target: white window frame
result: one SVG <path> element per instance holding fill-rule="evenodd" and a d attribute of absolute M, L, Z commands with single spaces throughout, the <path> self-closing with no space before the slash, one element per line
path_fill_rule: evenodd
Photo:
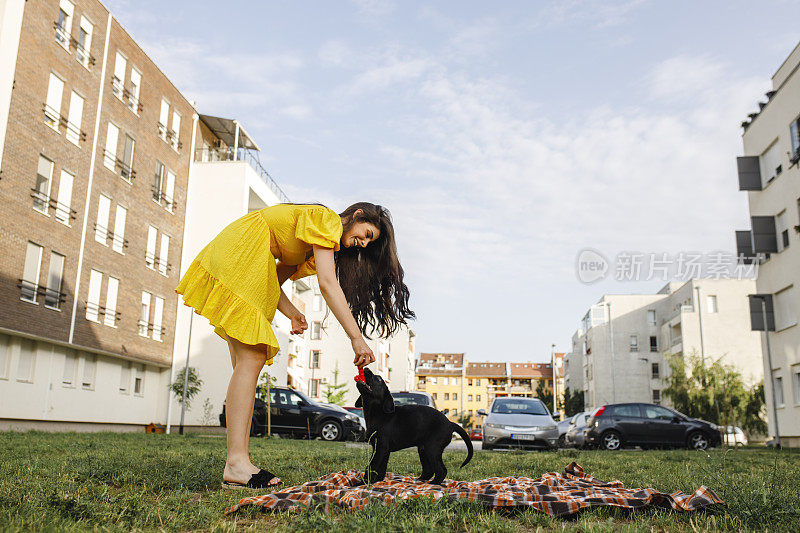
<path fill-rule="evenodd" d="M 170 143 L 174 151 L 178 152 L 180 144 L 180 140 L 181 114 L 177 110 L 173 109 L 172 116 L 171 143 Z"/>
<path fill-rule="evenodd" d="M 142 397 L 144 396 L 144 388 L 146 372 L 146 368 L 144 364 L 139 364 L 133 369 L 135 370 L 132 391 L 135 396 Z"/>
<path fill-rule="evenodd" d="M 639 350 L 638 335 L 636 334 L 632 334 L 631 336 L 630 334 L 629 347 L 629 351 L 632 352 L 638 352 Z"/>
<path fill-rule="evenodd" d="M 12 347 L 11 336 L 0 333 L 0 380 L 8 380 L 10 371 L 11 351 Z"/>
<path fill-rule="evenodd" d="M 113 172 L 116 172 L 117 155 L 120 129 L 113 122 L 109 122 L 108 124 L 104 155 L 104 166 Z"/>
<path fill-rule="evenodd" d="M 175 203 L 174 198 L 174 189 L 176 176 L 174 172 L 168 169 L 166 172 L 166 181 L 164 194 L 165 206 L 170 213 L 174 213 L 174 207 Z"/>
<path fill-rule="evenodd" d="M 790 367 L 793 385 L 793 390 L 794 406 L 800 406 L 800 364 L 796 364 Z"/>
<path fill-rule="evenodd" d="M 76 146 L 80 147 L 80 143 L 82 134 L 81 128 L 82 124 L 82 117 L 85 100 L 81 95 L 74 91 L 71 92 L 67 123 L 65 134 L 66 139 Z"/>
<path fill-rule="evenodd" d="M 139 108 L 142 79 L 142 73 L 134 67 L 132 67 L 130 79 L 131 85 L 131 89 L 129 92 L 128 103 L 128 107 L 134 114 L 139 115 Z M 138 83 L 134 82 L 138 77 Z"/>
<path fill-rule="evenodd" d="M 21 338 L 19 341 L 19 352 L 17 364 L 16 381 L 22 383 L 33 383 L 34 381 L 36 361 L 38 348 L 36 340 L 25 338 Z M 23 373 L 23 363 L 25 363 L 27 367 Z M 30 345 L 30 351 L 26 350 L 24 347 Z M 29 356 L 24 356 L 24 354 L 29 354 Z"/>
<path fill-rule="evenodd" d="M 158 261 L 158 270 L 163 276 L 167 277 L 168 265 L 169 250 L 170 238 L 167 234 L 162 233 L 161 238 Z"/>
<path fill-rule="evenodd" d="M 33 209 L 46 216 L 49 216 L 49 206 L 52 187 L 54 164 L 52 160 L 40 154 L 37 163 L 37 169 L 36 180 L 34 188 Z M 40 176 L 46 179 L 46 185 L 45 190 L 40 190 Z M 41 173 L 43 164 L 47 166 L 47 176 Z"/>
<path fill-rule="evenodd" d="M 156 265 L 156 246 L 158 229 L 151 225 L 148 225 L 148 231 L 146 243 L 146 249 L 145 262 L 147 267 L 155 271 Z"/>
<path fill-rule="evenodd" d="M 796 300 L 795 287 L 792 284 L 777 292 L 773 295 L 773 299 L 775 318 L 775 326 L 777 332 L 793 326 L 797 324 L 797 309 L 793 308 L 793 305 Z"/>
<path fill-rule="evenodd" d="M 70 2 L 66 0 L 61 0 L 59 4 L 59 11 L 64 11 L 65 17 L 63 26 L 58 26 L 58 17 L 60 16 L 60 12 L 57 15 L 55 34 L 56 42 L 61 46 L 69 53 L 71 31 L 74 14 L 74 5 Z"/>
<path fill-rule="evenodd" d="M 127 216 L 127 208 L 117 203 L 115 215 L 115 220 L 112 241 L 112 249 L 119 254 L 125 255 L 124 251 L 125 235 L 125 228 Z"/>
<path fill-rule="evenodd" d="M 124 139 L 123 149 L 120 168 L 120 176 L 130 184 L 132 181 L 134 172 L 133 167 L 135 156 L 135 152 L 136 140 L 130 134 L 126 133 Z M 127 153 L 128 141 L 130 141 L 130 157 L 128 162 Z"/>
<path fill-rule="evenodd" d="M 312 321 L 310 338 L 313 340 L 321 340 L 321 331 L 322 329 L 320 321 Z"/>
<path fill-rule="evenodd" d="M 60 305 L 61 291 L 63 280 L 63 272 L 65 261 L 65 255 L 52 251 L 51 252 L 44 305 L 46 308 L 61 311 Z M 55 293 L 56 297 L 55 305 L 48 305 L 48 298 L 51 293 Z"/>
<path fill-rule="evenodd" d="M 161 329 L 162 328 L 165 299 L 161 297 L 156 296 L 154 297 L 153 322 L 153 326 L 152 339 L 161 342 L 163 339 Z"/>
<path fill-rule="evenodd" d="M 77 374 L 79 358 L 76 350 L 69 348 L 65 350 L 62 374 L 62 386 L 66 388 L 75 388 L 75 383 L 77 378 Z"/>
<path fill-rule="evenodd" d="M 95 241 L 105 246 L 108 246 L 109 227 L 108 226 L 110 217 L 111 199 L 101 193 L 98 198 L 98 206 L 95 229 Z"/>
<path fill-rule="evenodd" d="M 50 71 L 44 112 L 45 116 L 45 124 L 58 133 L 60 133 L 59 128 L 61 117 L 61 107 L 63 99 L 63 93 L 65 82 L 61 77 Z"/>
<path fill-rule="evenodd" d="M 71 228 L 71 200 L 75 175 L 66 170 L 62 169 L 59 183 L 55 213 L 55 220 Z"/>
<path fill-rule="evenodd" d="M 784 242 L 783 235 L 785 233 L 790 236 L 787 210 L 784 210 L 777 214 L 775 218 L 777 247 L 779 253 L 788 248 L 791 241 L 788 238 L 786 243 Z"/>
<path fill-rule="evenodd" d="M 91 21 L 84 16 L 81 16 L 76 49 L 76 60 L 88 70 L 90 68 L 92 39 L 94 26 Z M 86 35 L 84 43 L 81 45 L 80 41 L 81 29 Z"/>
<path fill-rule="evenodd" d="M 107 326 L 116 328 L 116 311 L 120 279 L 109 276 L 107 281 L 106 302 L 104 314 L 104 324 Z"/>
<path fill-rule="evenodd" d="M 772 384 L 776 407 L 781 408 L 785 406 L 785 398 L 783 386 L 783 381 L 782 376 L 776 375 L 780 372 L 780 368 L 772 371 L 773 382 Z"/>
<path fill-rule="evenodd" d="M 120 101 L 124 101 L 125 83 L 125 76 L 127 69 L 127 57 L 118 50 L 116 51 L 115 62 L 112 77 L 112 92 Z"/>
<path fill-rule="evenodd" d="M 159 119 L 158 126 L 159 136 L 166 142 L 168 142 L 167 131 L 168 129 L 169 111 L 170 104 L 167 100 L 162 98 L 161 103 Z"/>
<path fill-rule="evenodd" d="M 312 305 L 312 310 L 315 311 L 321 311 L 322 309 L 322 302 L 323 298 L 321 294 L 316 294 L 313 296 Z"/>
<path fill-rule="evenodd" d="M 706 295 L 706 309 L 708 314 L 714 314 L 718 313 L 718 300 L 717 295 Z"/>
<path fill-rule="evenodd" d="M 150 311 L 152 296 L 148 291 L 142 291 L 141 305 L 140 310 L 140 316 L 138 322 L 138 334 L 144 337 L 148 337 Z"/>
<path fill-rule="evenodd" d="M 152 187 L 153 196 L 152 197 L 153 201 L 161 205 L 161 201 L 165 184 L 166 167 L 160 160 L 156 160 L 156 169 L 154 175 L 154 181 Z"/>
<path fill-rule="evenodd" d="M 100 315 L 100 297 L 102 286 L 103 273 L 94 269 L 90 269 L 90 275 L 89 286 L 87 295 L 86 314 L 86 319 L 96 323 L 100 323 L 99 317 Z"/>
<path fill-rule="evenodd" d="M 654 310 L 647 310 L 647 321 L 649 326 L 656 326 L 657 324 L 656 311 Z"/>
<path fill-rule="evenodd" d="M 22 279 L 23 290 L 22 288 L 20 299 L 24 301 L 38 305 L 37 297 L 40 279 L 41 265 L 43 251 L 43 247 L 28 240 L 26 251 L 25 262 Z M 26 283 L 34 287 L 26 289 L 32 293 L 32 298 L 25 298 Z"/>
<path fill-rule="evenodd" d="M 82 358 L 83 364 L 81 375 L 82 376 L 81 383 L 81 388 L 85 390 L 94 390 L 96 381 L 97 359 L 96 354 L 84 353 Z"/>

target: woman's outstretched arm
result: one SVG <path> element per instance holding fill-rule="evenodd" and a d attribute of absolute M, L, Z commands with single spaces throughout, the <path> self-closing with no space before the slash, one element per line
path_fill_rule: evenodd
<path fill-rule="evenodd" d="M 333 250 L 315 245 L 313 249 L 315 260 L 316 270 L 321 292 L 331 310 L 349 337 L 355 354 L 354 364 L 360 367 L 374 362 L 375 358 L 373 353 L 366 343 L 350 310 L 349 305 L 336 277 Z"/>

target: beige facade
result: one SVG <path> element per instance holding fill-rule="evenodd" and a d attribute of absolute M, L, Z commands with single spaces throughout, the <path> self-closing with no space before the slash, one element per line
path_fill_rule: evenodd
<path fill-rule="evenodd" d="M 670 403 L 663 396 L 669 356 L 694 354 L 709 361 L 720 360 L 737 368 L 742 374 L 747 384 L 755 384 L 763 378 L 760 335 L 750 330 L 747 296 L 755 291 L 755 280 L 701 279 L 681 283 L 671 282 L 656 294 L 628 295 L 606 295 L 586 313 L 572 340 L 572 349 L 566 356 L 565 386 L 573 390 L 583 390 L 586 410 L 610 403 L 633 401 L 639 402 Z"/>
<path fill-rule="evenodd" d="M 747 190 L 752 225 L 751 230 L 737 233 L 739 252 L 745 255 L 764 254 L 757 280 L 757 293 L 770 296 L 773 305 L 775 331 L 768 332 L 770 351 L 769 358 L 766 349 L 767 336 L 761 332 L 764 349 L 763 370 L 766 376 L 765 387 L 771 436 L 776 434 L 776 416 L 783 446 L 800 446 L 800 327 L 796 324 L 800 313 L 800 155 L 800 43 L 772 77 L 772 90 L 767 93 L 766 101 L 759 104 L 760 112 L 750 115 L 750 120 L 743 123 L 743 157 L 739 158 L 740 190 Z M 758 314 L 760 302 L 754 302 Z"/>

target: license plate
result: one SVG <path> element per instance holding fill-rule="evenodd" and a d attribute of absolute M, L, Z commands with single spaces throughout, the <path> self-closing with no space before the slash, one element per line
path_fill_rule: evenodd
<path fill-rule="evenodd" d="M 517 440 L 536 440 L 536 436 L 531 434 L 513 434 L 512 433 L 511 438 Z"/>

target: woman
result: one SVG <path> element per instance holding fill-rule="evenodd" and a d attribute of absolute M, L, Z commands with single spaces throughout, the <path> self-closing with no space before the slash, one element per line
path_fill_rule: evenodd
<path fill-rule="evenodd" d="M 278 485 L 282 481 L 274 475 L 251 464 L 248 451 L 250 429 L 257 379 L 264 365 L 271 365 L 280 347 L 270 324 L 277 309 L 291 320 L 291 334 L 302 334 L 308 327 L 304 317 L 280 288 L 287 279 L 297 279 L 317 273 L 321 294 L 351 340 L 355 366 L 363 367 L 376 359 L 362 336 L 367 330 L 386 337 L 415 315 L 408 307 L 409 292 L 403 281 L 403 270 L 398 260 L 393 227 L 388 210 L 377 205 L 360 201 L 339 214 L 321 205 L 282 204 L 252 212 L 231 223 L 200 252 L 179 283 L 176 292 L 183 295 L 184 303 L 210 320 L 217 334 L 227 341 L 233 368 L 226 399 L 227 456 L 222 485 L 229 488 L 260 488 Z"/>

